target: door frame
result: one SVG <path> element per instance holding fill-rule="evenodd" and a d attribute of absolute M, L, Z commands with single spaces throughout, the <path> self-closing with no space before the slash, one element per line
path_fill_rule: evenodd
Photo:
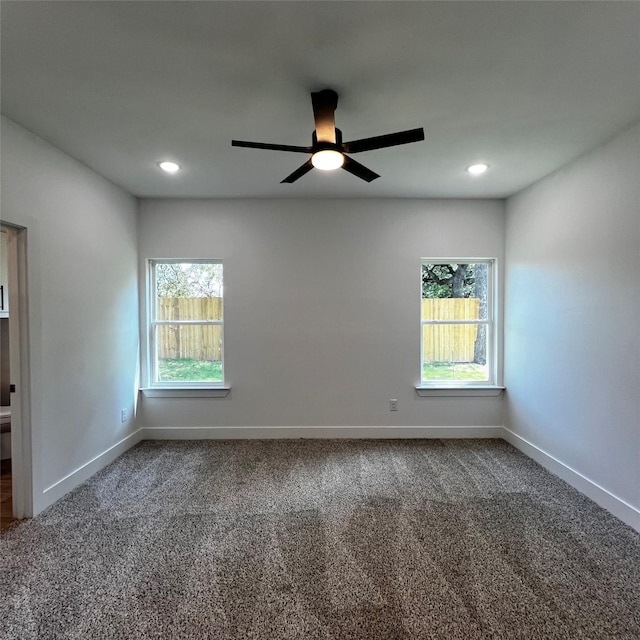
<path fill-rule="evenodd" d="M 2 221 L 1 227 L 7 232 L 7 264 L 9 296 L 9 335 L 10 383 L 15 385 L 15 392 L 11 392 L 11 426 L 12 482 L 13 516 L 18 519 L 33 517 L 33 462 L 31 429 L 29 325 L 28 318 L 27 229 Z"/>

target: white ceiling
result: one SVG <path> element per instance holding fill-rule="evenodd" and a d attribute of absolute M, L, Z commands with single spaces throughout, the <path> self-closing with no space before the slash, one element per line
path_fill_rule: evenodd
<path fill-rule="evenodd" d="M 500 2 L 357 2 L 297 1 L 175 2 L 55 1 L 1 1 L 2 113 L 139 197 L 505 197 L 525 187 L 612 136 L 640 116 L 640 3 L 600 1 Z M 279 182 L 307 159 L 300 154 L 230 147 L 231 138 L 308 146 L 314 125 L 309 92 L 331 87 L 340 94 L 335 120 L 346 141 L 424 126 L 425 142 L 357 154 L 356 159 L 382 176 L 369 185 L 344 171 L 326 173 L 315 170 L 291 185 Z M 155 163 L 162 159 L 175 159 L 185 170 L 173 177 L 162 174 Z M 465 166 L 481 159 L 492 165 L 488 173 L 475 179 L 464 172 Z"/>

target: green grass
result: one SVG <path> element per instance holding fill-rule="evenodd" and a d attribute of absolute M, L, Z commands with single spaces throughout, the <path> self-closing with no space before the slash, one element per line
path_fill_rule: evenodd
<path fill-rule="evenodd" d="M 159 369 L 159 381 L 168 382 L 222 382 L 222 365 L 221 361 L 200 361 L 182 358 L 184 359 L 161 359 L 158 361 Z"/>
<path fill-rule="evenodd" d="M 473 363 L 432 362 L 423 364 L 422 381 L 481 381 L 489 379 L 486 365 L 481 365 Z"/>
<path fill-rule="evenodd" d="M 160 359 L 159 364 L 159 381 L 174 382 L 222 382 L 222 363 L 218 361 L 200 361 L 189 359 Z M 480 381 L 487 380 L 487 366 L 470 363 L 432 362 L 423 366 L 422 381 Z"/>

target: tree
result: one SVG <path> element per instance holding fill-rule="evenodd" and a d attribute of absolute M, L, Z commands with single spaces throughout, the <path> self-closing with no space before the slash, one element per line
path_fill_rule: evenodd
<path fill-rule="evenodd" d="M 475 266 L 475 292 L 474 297 L 479 298 L 479 319 L 486 319 L 488 310 L 488 265 L 485 263 L 477 263 Z M 474 345 L 474 363 L 482 365 L 486 365 L 487 327 L 483 324 L 478 324 L 476 339 Z"/>
<path fill-rule="evenodd" d="M 422 264 L 422 298 L 463 298 L 474 297 L 475 281 L 474 270 L 475 264 Z"/>
<path fill-rule="evenodd" d="M 221 297 L 223 285 L 222 264 L 216 263 L 158 263 L 155 270 L 157 296 L 161 297 L 174 298 L 198 298 Z"/>

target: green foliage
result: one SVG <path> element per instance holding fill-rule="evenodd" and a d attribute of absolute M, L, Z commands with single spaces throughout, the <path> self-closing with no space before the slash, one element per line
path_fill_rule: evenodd
<path fill-rule="evenodd" d="M 443 264 L 422 264 L 422 298 L 465 298 L 476 297 L 476 268 L 487 268 L 482 264 L 461 264 L 453 263 Z"/>
<path fill-rule="evenodd" d="M 156 288 L 158 297 L 177 298 L 195 298 L 222 297 L 223 279 L 222 264 L 192 263 L 160 263 L 155 266 Z"/>

